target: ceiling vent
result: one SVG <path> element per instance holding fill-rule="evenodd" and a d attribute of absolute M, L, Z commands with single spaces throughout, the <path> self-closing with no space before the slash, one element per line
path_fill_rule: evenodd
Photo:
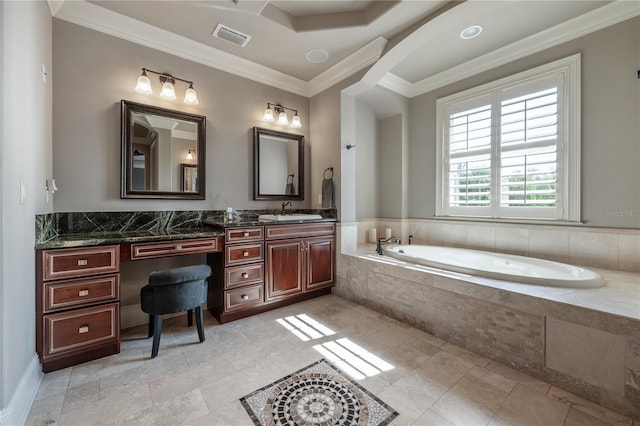
<path fill-rule="evenodd" d="M 221 24 L 218 24 L 213 32 L 213 36 L 224 40 L 232 43 L 239 46 L 244 47 L 248 43 L 251 38 L 251 36 L 242 33 L 236 30 L 230 28 Z"/>

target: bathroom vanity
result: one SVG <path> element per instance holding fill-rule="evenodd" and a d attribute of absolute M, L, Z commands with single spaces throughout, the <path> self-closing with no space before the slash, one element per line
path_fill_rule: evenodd
<path fill-rule="evenodd" d="M 219 322 L 223 323 L 310 298 L 329 293 L 335 282 L 335 222 L 318 221 L 311 223 L 301 223 L 275 224 L 271 222 L 264 224 L 221 224 L 217 225 L 225 232 L 224 253 L 208 253 L 207 260 L 213 271 L 210 281 L 208 297 L 208 308 Z"/>
<path fill-rule="evenodd" d="M 255 216 L 226 223 L 215 218 L 208 221 L 206 212 L 115 212 L 111 213 L 56 213 L 37 217 L 38 241 L 36 245 L 36 348 L 45 373 L 120 352 L 120 267 L 122 262 L 204 253 L 213 272 L 209 280 L 208 309 L 222 323 L 329 293 L 335 281 L 335 219 L 289 221 L 285 225 L 278 221 L 258 221 Z M 93 229 L 96 223 L 100 223 L 100 229 Z M 135 229 L 122 228 L 123 223 Z M 139 230 L 144 223 L 148 229 Z"/>

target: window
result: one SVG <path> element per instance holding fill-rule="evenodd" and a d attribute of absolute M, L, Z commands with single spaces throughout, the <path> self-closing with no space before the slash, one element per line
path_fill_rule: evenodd
<path fill-rule="evenodd" d="M 579 146 L 579 54 L 472 89 L 437 100 L 438 150 L 438 167 L 437 216 L 459 216 L 463 217 L 537 219 L 578 222 L 580 197 L 579 178 L 580 151 Z"/>

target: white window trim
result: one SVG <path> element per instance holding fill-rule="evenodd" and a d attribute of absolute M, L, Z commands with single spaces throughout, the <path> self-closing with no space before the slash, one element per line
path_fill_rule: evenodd
<path fill-rule="evenodd" d="M 580 223 L 581 217 L 580 161 L 581 157 L 580 140 L 581 118 L 581 77 L 580 68 L 581 54 L 574 55 L 507 77 L 451 95 L 437 99 L 436 104 L 436 205 L 436 217 L 465 217 L 460 215 L 451 215 L 447 214 L 448 190 L 445 186 L 449 180 L 443 176 L 445 158 L 444 158 L 447 127 L 447 109 L 452 104 L 487 95 L 493 91 L 501 90 L 549 75 L 561 73 L 564 77 L 563 94 L 563 121 L 560 126 L 564 143 L 558 147 L 558 152 L 563 160 L 558 162 L 558 172 L 561 176 L 561 189 L 558 193 L 558 204 L 562 211 L 562 219 L 539 219 L 544 222 L 559 222 Z M 530 223 L 539 218 L 497 217 L 481 217 L 487 219 L 504 219 L 511 222 L 520 220 Z M 481 216 L 469 215 L 477 218 Z"/>

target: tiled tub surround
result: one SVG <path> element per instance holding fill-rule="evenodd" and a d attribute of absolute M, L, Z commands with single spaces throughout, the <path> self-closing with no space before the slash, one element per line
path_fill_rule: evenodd
<path fill-rule="evenodd" d="M 224 221 L 224 210 L 214 211 L 141 211 L 119 212 L 64 212 L 36 215 L 36 248 L 59 248 L 74 244 L 81 238 L 88 245 L 107 244 L 117 240 L 121 241 L 125 239 L 131 241 L 139 240 L 150 241 L 155 238 L 168 240 L 174 238 L 195 238 L 209 236 L 206 225 Z M 267 210 L 234 210 L 234 223 L 241 224 L 257 222 L 259 214 L 272 214 L 274 209 Z M 336 219 L 336 210 L 310 210 L 292 209 L 291 213 L 308 213 L 319 214 L 328 219 Z"/>
<path fill-rule="evenodd" d="M 584 226 L 540 225 L 461 221 L 438 219 L 365 219 L 357 222 L 357 244 L 368 242 L 368 231 L 373 228 L 377 229 L 377 237 L 384 236 L 385 228 L 390 228 L 393 234 L 406 242 L 409 235 L 413 235 L 415 244 L 458 247 L 534 257 L 581 266 L 635 272 L 640 272 L 640 229 L 597 228 Z"/>
<path fill-rule="evenodd" d="M 608 281 L 604 288 L 583 289 L 550 288 L 468 276 L 410 264 L 385 256 L 377 256 L 372 245 L 364 246 L 356 253 L 338 255 L 337 282 L 334 293 L 427 331 L 439 337 L 506 364 L 617 411 L 640 420 L 640 276 L 636 273 L 596 269 Z"/>

